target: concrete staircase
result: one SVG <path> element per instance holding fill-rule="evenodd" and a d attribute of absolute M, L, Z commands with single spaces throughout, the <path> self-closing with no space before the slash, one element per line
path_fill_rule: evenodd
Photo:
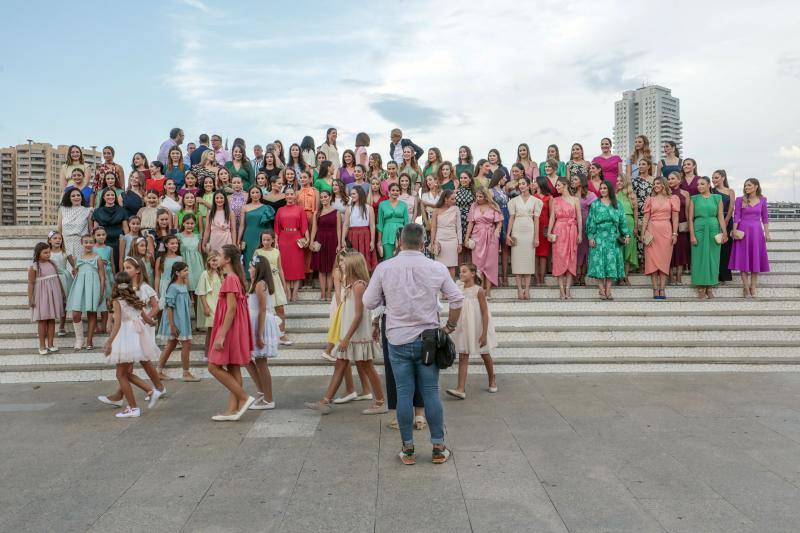
<path fill-rule="evenodd" d="M 632 287 L 615 287 L 615 302 L 599 301 L 595 286 L 573 288 L 573 301 L 559 301 L 554 279 L 547 277 L 547 287 L 533 287 L 530 302 L 516 302 L 514 288 L 494 289 L 491 306 L 501 346 L 493 353 L 498 373 L 617 371 L 751 371 L 800 370 L 800 222 L 775 222 L 771 226 L 772 241 L 768 244 L 773 272 L 761 276 L 759 299 L 741 299 L 741 286 L 736 273 L 734 282 L 718 287 L 715 300 L 697 300 L 692 286 L 668 287 L 668 301 L 652 301 L 648 277 L 632 275 Z M 61 351 L 42 357 L 37 352 L 36 325 L 30 322 L 26 293 L 26 268 L 30 264 L 33 245 L 45 238 L 45 227 L 0 227 L 0 383 L 114 380 L 114 368 L 105 364 L 101 351 L 74 351 L 72 336 L 56 339 Z M 270 362 L 274 375 L 318 375 L 330 373 L 333 366 L 319 357 L 328 326 L 328 304 L 319 302 L 317 291 L 302 291 L 300 302 L 287 306 L 287 325 L 295 346 L 282 348 L 280 357 Z M 202 350 L 203 334 L 198 334 L 192 354 L 193 373 L 207 377 Z M 168 373 L 180 376 L 179 353 L 173 355 Z M 95 346 L 102 346 L 106 337 L 95 337 Z"/>

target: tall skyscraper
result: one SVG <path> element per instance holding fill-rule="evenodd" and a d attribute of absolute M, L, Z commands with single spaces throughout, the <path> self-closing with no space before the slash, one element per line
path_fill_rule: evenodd
<path fill-rule="evenodd" d="M 634 149 L 634 141 L 637 135 L 643 135 L 648 138 L 654 161 L 664 157 L 663 148 L 664 141 L 674 141 L 682 150 L 682 123 L 680 119 L 680 104 L 679 99 L 671 95 L 671 90 L 657 85 L 652 85 L 633 90 L 624 91 L 621 100 L 615 102 L 614 152 L 627 161 Z"/>
<path fill-rule="evenodd" d="M 0 204 L 2 211 L 0 222 L 4 225 L 56 225 L 58 218 L 58 209 L 62 195 L 59 179 L 60 169 L 67 159 L 68 146 L 62 145 L 55 147 L 47 143 L 31 143 L 0 149 Z M 84 161 L 92 167 L 101 161 L 101 153 L 88 149 L 83 149 Z"/>

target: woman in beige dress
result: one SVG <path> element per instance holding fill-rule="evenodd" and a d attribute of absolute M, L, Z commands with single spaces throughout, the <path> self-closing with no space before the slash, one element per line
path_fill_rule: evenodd
<path fill-rule="evenodd" d="M 539 233 L 539 219 L 544 203 L 530 193 L 530 180 L 524 176 L 519 178 L 518 183 L 519 196 L 513 198 L 508 202 L 509 218 L 507 243 L 511 247 L 511 257 L 512 271 L 515 275 L 519 300 L 530 299 L 529 292 L 531 280 L 531 275 L 535 273 L 535 250 L 538 245 Z"/>
<path fill-rule="evenodd" d="M 458 256 L 462 250 L 462 236 L 460 214 L 460 210 L 455 204 L 455 195 L 453 190 L 446 189 L 442 192 L 431 219 L 431 252 L 437 260 L 447 266 L 452 277 L 455 277 L 455 271 L 458 264 Z"/>

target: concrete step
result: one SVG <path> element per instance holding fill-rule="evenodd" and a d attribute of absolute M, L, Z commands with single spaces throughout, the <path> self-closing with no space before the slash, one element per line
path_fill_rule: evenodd
<path fill-rule="evenodd" d="M 770 283 L 759 288 L 759 298 L 800 298 L 800 284 Z M 613 293 L 616 299 L 652 299 L 652 290 L 645 286 L 619 286 L 613 288 Z M 12 294 L 21 295 L 26 293 L 27 287 L 27 280 L 0 281 L 0 297 Z M 696 297 L 696 290 L 690 286 L 690 280 L 687 276 L 684 286 L 668 286 L 667 293 L 668 298 L 691 298 Z M 557 287 L 532 287 L 530 296 L 534 300 L 546 300 L 551 299 L 558 300 L 559 292 Z M 589 279 L 589 285 L 582 287 L 576 286 L 572 288 L 572 295 L 574 299 L 596 299 L 598 295 L 597 287 Z M 741 288 L 731 283 L 716 287 L 713 294 L 719 298 L 741 298 Z M 516 289 L 509 287 L 500 287 L 492 289 L 492 300 L 516 299 Z M 319 302 L 319 292 L 315 290 L 304 290 L 299 293 L 299 303 Z"/>
<path fill-rule="evenodd" d="M 579 326 L 558 328 L 511 327 L 498 333 L 498 344 L 506 347 L 555 346 L 626 346 L 647 348 L 651 346 L 734 346 L 742 342 L 767 346 L 800 346 L 800 328 L 778 326 L 761 328 L 741 326 L 725 329 L 721 326 L 711 329 L 682 327 L 672 328 L 665 324 L 648 328 L 634 327 L 609 329 L 605 327 L 587 329 Z M 327 335 L 323 328 L 292 333 L 291 338 L 296 344 L 284 350 L 325 347 Z M 3 339 L 3 351 L 9 352 L 23 347 L 31 349 L 31 345 L 37 346 L 35 338 L 30 333 L 26 339 L 17 334 L 14 339 Z M 68 348 L 72 343 L 70 337 L 57 338 L 56 345 Z M 193 345 L 202 346 L 205 338 L 202 334 L 196 334 L 193 339 Z M 102 346 L 106 337 L 98 334 L 93 340 L 96 347 Z"/>
<path fill-rule="evenodd" d="M 705 312 L 701 312 L 700 319 L 696 314 L 672 315 L 666 324 L 663 315 L 619 314 L 607 316 L 588 316 L 584 314 L 560 315 L 520 315 L 520 313 L 493 313 L 493 321 L 496 331 L 501 332 L 549 330 L 554 331 L 584 331 L 596 329 L 631 330 L 647 330 L 651 328 L 682 329 L 687 331 L 708 330 L 765 329 L 783 328 L 788 329 L 800 329 L 800 309 L 794 311 L 776 312 L 760 315 L 741 310 L 721 316 L 706 316 Z M 327 332 L 330 322 L 328 315 L 318 315 L 314 317 L 307 316 L 287 318 L 287 324 L 291 332 Z M 19 312 L 0 308 L 0 320 L 8 327 L 12 327 L 17 335 L 36 335 L 36 324 L 20 318 Z M 0 342 L 0 353 L 5 348 Z M 18 326 L 30 326 L 24 328 Z"/>

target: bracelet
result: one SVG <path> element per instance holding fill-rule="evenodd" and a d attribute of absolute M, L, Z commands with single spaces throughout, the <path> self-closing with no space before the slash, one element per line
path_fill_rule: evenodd
<path fill-rule="evenodd" d="M 458 324 L 452 324 L 452 323 L 448 321 L 445 326 L 446 328 L 451 329 L 455 329 L 457 325 Z"/>

